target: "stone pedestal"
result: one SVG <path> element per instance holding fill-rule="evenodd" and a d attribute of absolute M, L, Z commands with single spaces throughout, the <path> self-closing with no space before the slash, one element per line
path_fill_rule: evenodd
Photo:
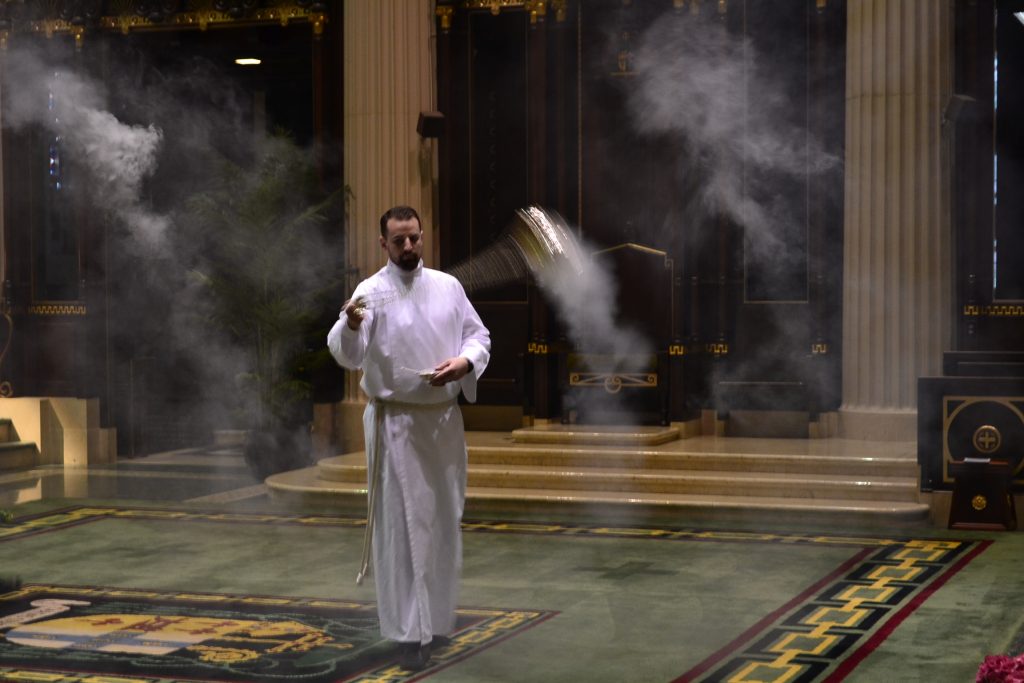
<path fill-rule="evenodd" d="M 100 427 L 100 399 L 85 399 L 62 397 L 20 397 L 16 398 L 0 398 L 0 416 L 10 418 L 19 440 L 35 443 L 40 453 L 40 464 L 52 464 L 73 467 L 112 463 L 116 461 L 116 429 Z"/>

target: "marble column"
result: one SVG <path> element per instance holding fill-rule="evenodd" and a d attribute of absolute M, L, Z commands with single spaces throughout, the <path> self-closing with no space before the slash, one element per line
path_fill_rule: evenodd
<path fill-rule="evenodd" d="M 358 269 L 351 286 L 379 269 L 387 259 L 378 242 L 380 214 L 393 205 L 406 204 L 418 209 L 426 236 L 424 261 L 435 268 L 439 237 L 436 221 L 436 142 L 421 139 L 416 130 L 419 113 L 436 110 L 435 19 L 431 0 L 344 0 L 343 18 L 344 50 L 344 177 L 352 191 L 346 237 L 347 264 Z M 366 400 L 358 388 L 358 373 L 347 373 L 345 401 L 341 407 L 342 450 L 362 448 L 361 415 Z"/>
<path fill-rule="evenodd" d="M 952 299 L 949 154 L 941 115 L 952 91 L 952 10 L 950 0 L 848 0 L 843 325 L 843 376 L 840 434 L 845 437 L 896 440 L 916 440 L 917 377 L 941 373 L 941 352 L 950 348 Z"/>

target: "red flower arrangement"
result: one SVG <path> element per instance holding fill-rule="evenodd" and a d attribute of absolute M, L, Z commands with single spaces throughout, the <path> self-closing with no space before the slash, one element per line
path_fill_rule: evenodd
<path fill-rule="evenodd" d="M 1015 657 L 1004 655 L 987 655 L 979 668 L 976 678 L 976 683 L 1024 683 L 1024 654 Z"/>

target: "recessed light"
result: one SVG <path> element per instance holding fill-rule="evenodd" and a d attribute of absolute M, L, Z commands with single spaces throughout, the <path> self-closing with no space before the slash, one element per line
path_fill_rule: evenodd
<path fill-rule="evenodd" d="M 261 64 L 261 59 L 257 58 L 235 58 L 235 64 L 240 65 L 246 66 L 259 65 Z"/>

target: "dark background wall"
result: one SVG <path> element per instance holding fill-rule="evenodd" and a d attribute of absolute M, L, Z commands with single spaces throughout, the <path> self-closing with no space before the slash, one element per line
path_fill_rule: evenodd
<path fill-rule="evenodd" d="M 726 213 L 706 207 L 707 159 L 691 132 L 638 125 L 637 103 L 650 60 L 638 66 L 639 55 L 652 30 L 694 30 L 691 2 L 674 11 L 672 3 L 587 0 L 567 3 L 563 18 L 551 11 L 539 22 L 521 8 L 468 10 L 455 3 L 451 27 L 439 35 L 439 105 L 447 120 L 442 144 L 441 212 L 450 237 L 446 267 L 487 248 L 508 224 L 515 209 L 533 202 L 559 210 L 594 252 L 632 242 L 663 253 L 667 278 L 620 277 L 619 286 L 628 292 L 622 320 L 646 330 L 669 370 L 670 420 L 693 418 L 701 408 L 767 407 L 818 412 L 837 409 L 839 398 L 842 202 L 842 171 L 804 173 L 780 179 L 740 158 L 734 172 L 747 197 L 764 204 L 783 198 L 792 209 L 778 236 L 789 254 L 783 264 L 749 248 L 746 230 Z M 807 133 L 827 153 L 841 160 L 844 135 L 845 2 L 797 2 L 784 5 L 738 1 L 700 4 L 701 19 L 722 26 L 737 45 L 746 44 L 767 60 L 786 88 L 786 123 Z M 534 286 L 515 286 L 474 297 L 497 342 L 483 401 L 523 406 L 536 418 L 563 418 L 564 366 L 556 358 L 575 349 L 549 302 Z M 758 108 L 756 83 L 751 83 L 743 107 Z"/>

